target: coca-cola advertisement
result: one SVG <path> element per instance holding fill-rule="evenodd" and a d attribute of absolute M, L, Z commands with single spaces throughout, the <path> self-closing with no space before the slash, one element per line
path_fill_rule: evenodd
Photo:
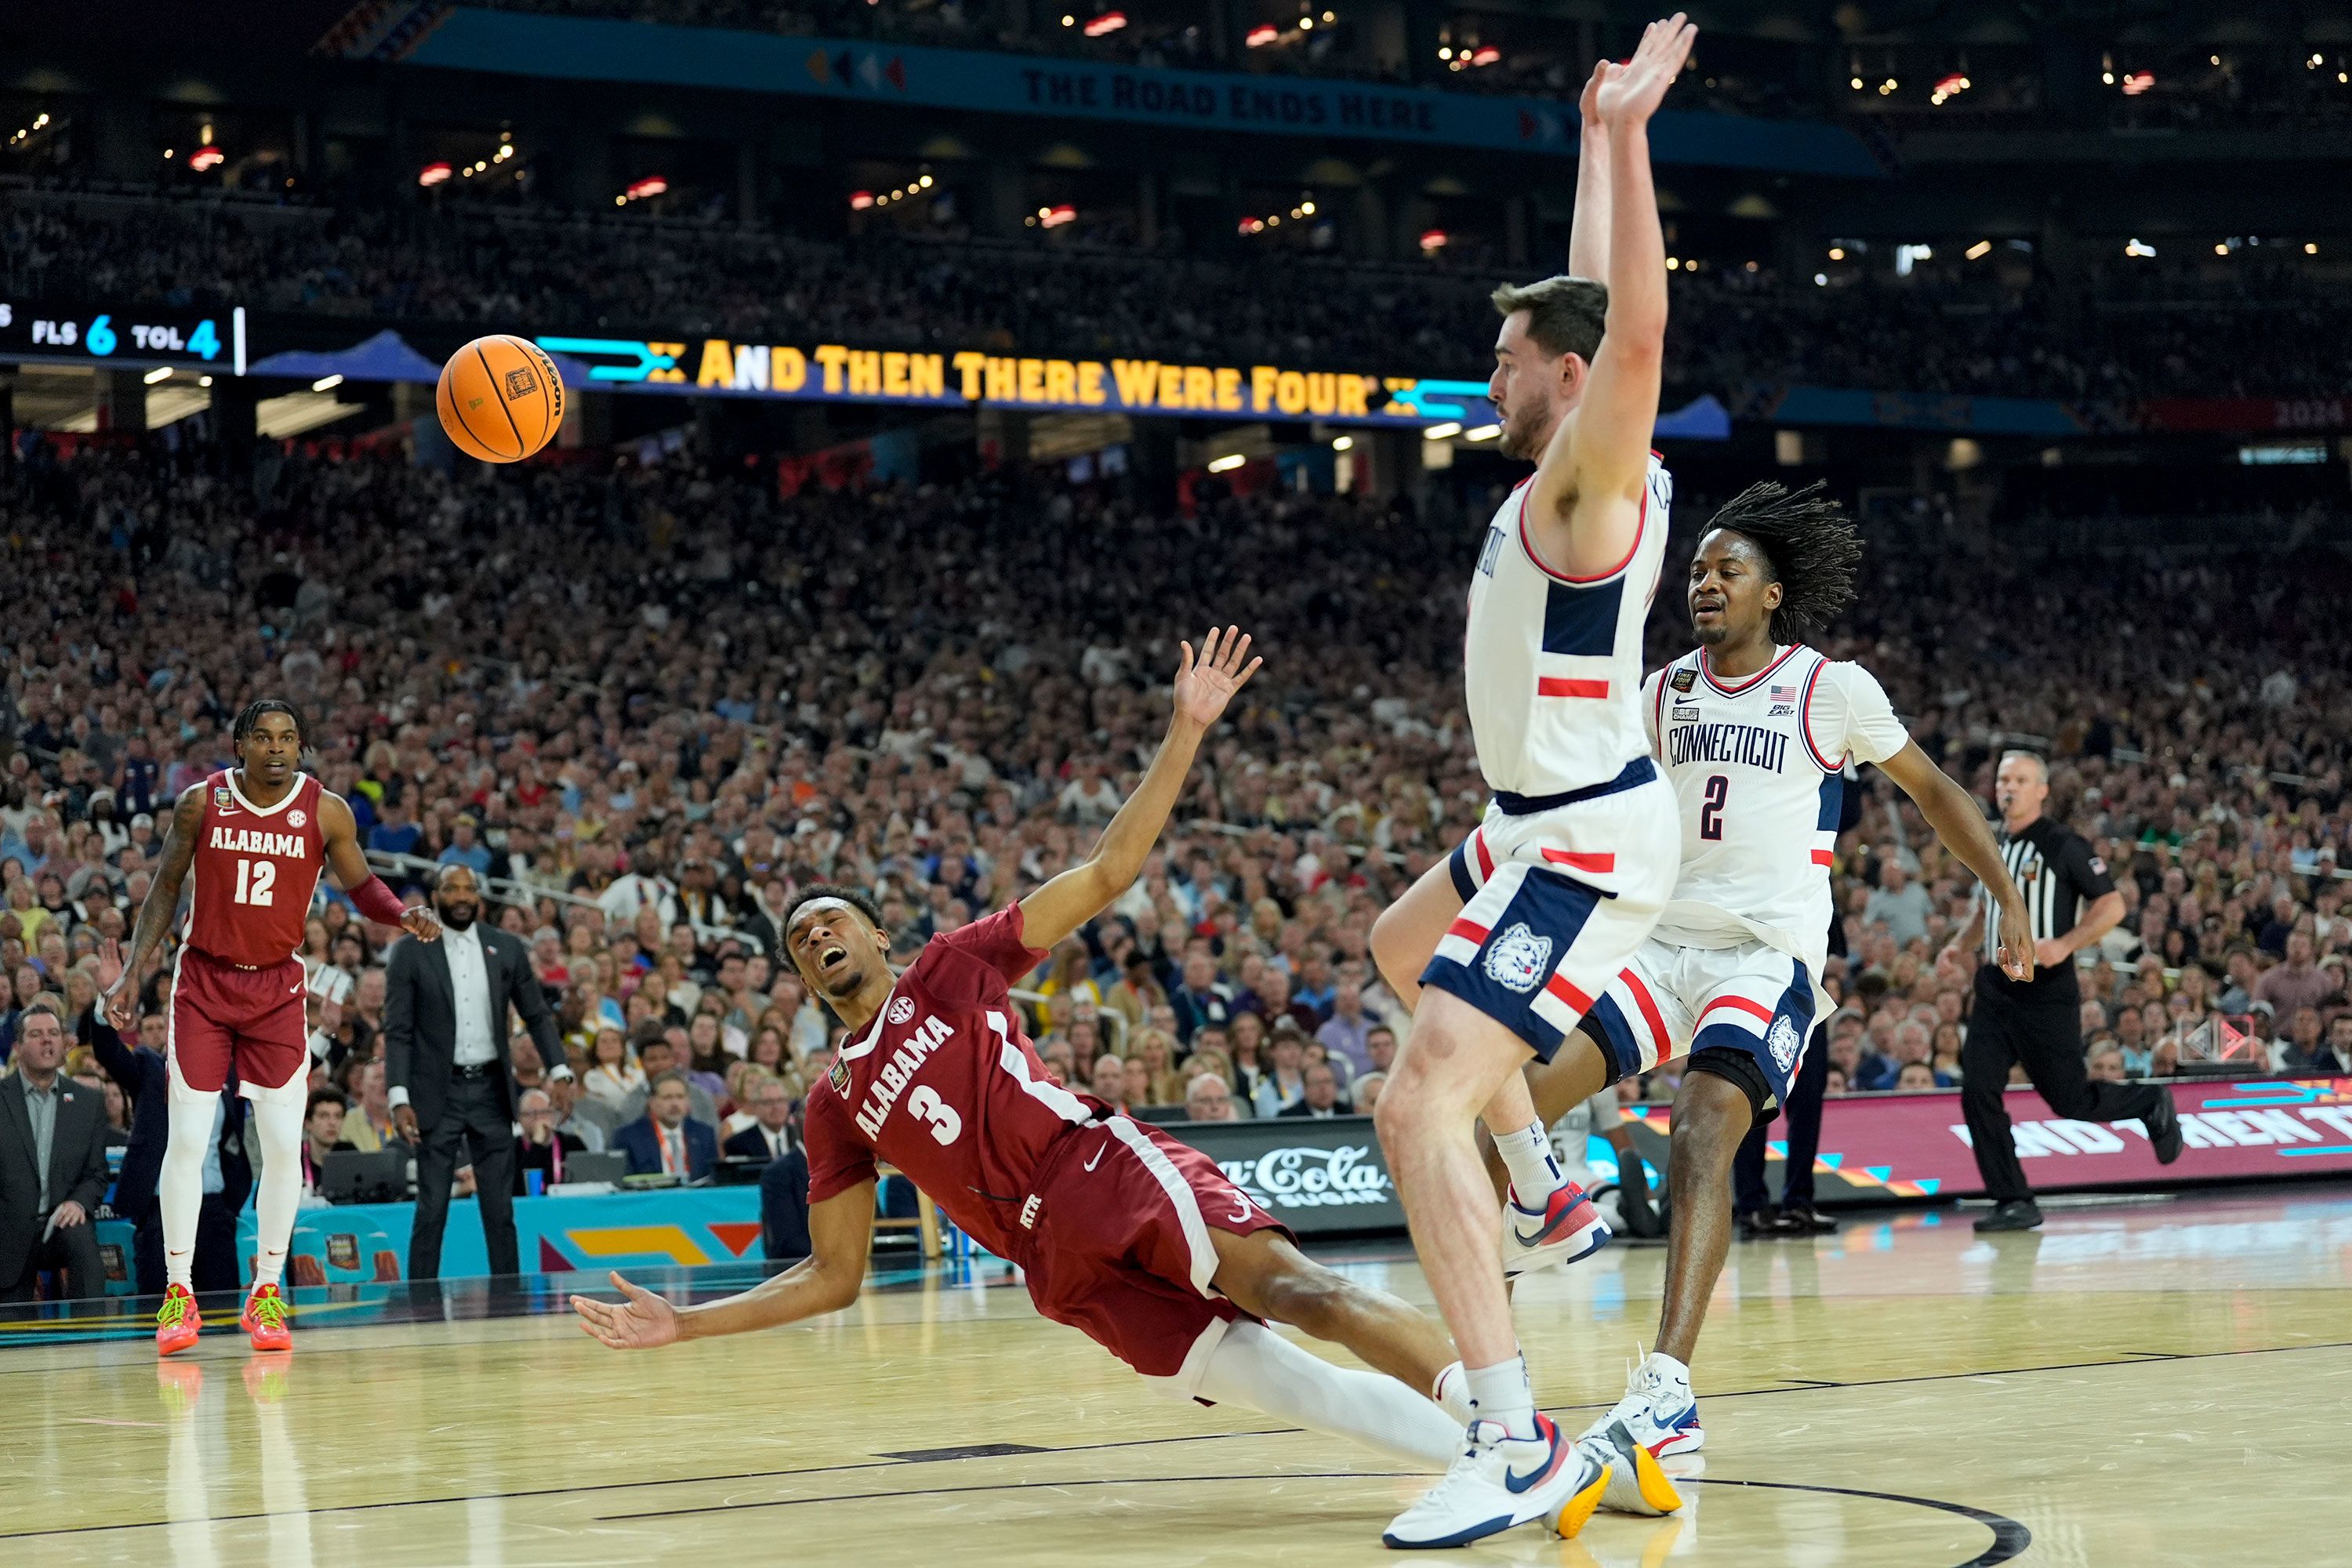
<path fill-rule="evenodd" d="M 1163 1129 L 1214 1158 L 1227 1178 L 1297 1234 L 1321 1236 L 1402 1231 L 1405 1221 L 1370 1116 L 1343 1116 L 1326 1119 L 1286 1119 L 1237 1122 L 1171 1122 Z"/>

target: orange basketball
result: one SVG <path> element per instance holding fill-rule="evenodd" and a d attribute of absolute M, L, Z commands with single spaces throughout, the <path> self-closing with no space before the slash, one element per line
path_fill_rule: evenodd
<path fill-rule="evenodd" d="M 520 337 L 501 334 L 481 337 L 467 344 L 446 363 L 437 384 L 436 402 L 441 424 L 454 443 L 467 455 L 485 462 L 511 463 L 528 458 L 543 448 L 560 429 L 564 409 L 564 386 L 551 358 L 534 343 Z"/>

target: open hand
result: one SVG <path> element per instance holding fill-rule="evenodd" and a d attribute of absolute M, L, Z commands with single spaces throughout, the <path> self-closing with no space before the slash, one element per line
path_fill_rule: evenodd
<path fill-rule="evenodd" d="M 1592 90 L 1595 110 L 1612 130 L 1645 124 L 1682 69 L 1695 42 L 1696 27 L 1680 12 L 1670 18 L 1650 24 L 1632 58 L 1622 67 L 1612 69 Z"/>
<path fill-rule="evenodd" d="M 651 1349 L 675 1342 L 678 1336 L 677 1315 L 675 1307 L 663 1297 L 634 1286 L 614 1270 L 608 1278 L 625 1299 L 622 1303 L 606 1303 L 578 1295 L 571 1297 L 571 1305 L 583 1321 L 583 1331 L 612 1349 Z"/>
<path fill-rule="evenodd" d="M 1250 658 L 1244 664 L 1252 638 L 1231 626 L 1221 633 L 1213 627 L 1204 637 L 1196 664 L 1192 644 L 1181 642 L 1181 658 L 1172 690 L 1176 716 L 1204 730 L 1217 722 L 1231 699 L 1262 665 L 1262 658 Z"/>
<path fill-rule="evenodd" d="M 1601 89 L 1612 76 L 1622 74 L 1624 68 L 1604 58 L 1597 63 L 1579 99 L 1579 111 L 1583 130 L 1606 134 L 1607 125 L 1601 116 L 1598 101 Z"/>
<path fill-rule="evenodd" d="M 97 952 L 98 968 L 94 977 L 99 986 L 103 1014 L 108 1023 L 119 1032 L 129 1030 L 133 1022 L 135 998 L 126 974 L 119 939 L 108 938 L 101 942 Z"/>

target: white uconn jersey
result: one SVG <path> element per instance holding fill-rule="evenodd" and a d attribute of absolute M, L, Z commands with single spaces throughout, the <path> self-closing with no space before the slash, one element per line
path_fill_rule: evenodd
<path fill-rule="evenodd" d="M 1653 452 L 1636 539 L 1625 560 L 1605 574 L 1580 579 L 1554 570 L 1538 558 L 1523 513 L 1529 483 L 1523 482 L 1499 508 L 1486 535 L 1470 591 L 1465 647 L 1466 699 L 1478 758 L 1486 784 L 1498 795 L 1545 797 L 1608 783 L 1648 752 L 1640 692 L 1643 625 L 1657 585 L 1665 543 L 1673 480 Z"/>
<path fill-rule="evenodd" d="M 1734 683 L 1717 679 L 1702 652 L 1686 655 L 1649 678 L 1643 714 L 1679 802 L 1683 826 L 1682 861 L 1676 885 L 1654 933 L 1661 942 L 1715 948 L 1757 940 L 1803 962 L 1816 978 L 1822 971 L 1832 911 L 1830 882 L 1846 760 L 1878 763 L 1902 750 L 1909 739 L 1876 679 L 1857 665 L 1833 661 L 1799 644 L 1780 651 L 1764 670 Z"/>

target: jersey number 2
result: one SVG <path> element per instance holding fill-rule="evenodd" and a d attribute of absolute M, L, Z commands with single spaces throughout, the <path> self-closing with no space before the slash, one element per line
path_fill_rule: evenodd
<path fill-rule="evenodd" d="M 271 906 L 274 900 L 275 862 L 267 860 L 257 861 L 239 859 L 237 863 L 237 878 L 235 898 L 236 903 L 257 906 Z"/>
<path fill-rule="evenodd" d="M 1706 782 L 1700 821 L 1700 837 L 1705 840 L 1720 840 L 1722 837 L 1722 814 L 1727 793 L 1727 775 L 1716 774 L 1709 776 Z"/>
<path fill-rule="evenodd" d="M 950 1144 L 960 1136 L 962 1130 L 960 1115 L 943 1101 L 929 1085 L 922 1085 L 910 1091 L 906 1102 L 908 1111 L 926 1121 L 936 1142 L 943 1145 Z"/>

